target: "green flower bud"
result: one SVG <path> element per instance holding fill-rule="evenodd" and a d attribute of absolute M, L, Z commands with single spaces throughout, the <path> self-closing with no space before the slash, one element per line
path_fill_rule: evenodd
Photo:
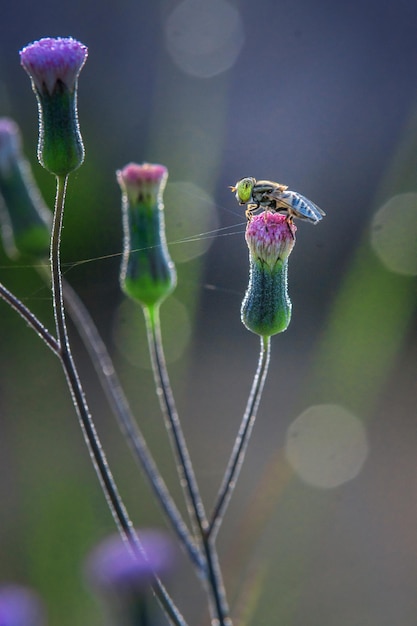
<path fill-rule="evenodd" d="M 9 256 L 15 257 L 17 253 L 34 258 L 39 258 L 43 259 L 48 256 L 52 215 L 45 205 L 33 179 L 28 161 L 23 156 L 21 146 L 21 138 L 19 128 L 13 120 L 6 118 L 0 118 L 0 206 L 1 204 L 0 219 L 4 244 Z"/>
<path fill-rule="evenodd" d="M 266 337 L 285 331 L 290 322 L 292 305 L 288 295 L 287 286 L 288 257 L 292 250 L 295 243 L 295 235 L 296 227 L 283 215 L 268 211 L 252 217 L 248 223 L 245 236 L 250 252 L 250 281 L 241 308 L 241 319 L 247 329 L 261 336 Z"/>
<path fill-rule="evenodd" d="M 33 90 L 38 101 L 39 117 L 39 129 L 38 158 L 42 166 L 50 172 L 58 176 L 65 176 L 80 166 L 84 159 L 84 149 L 78 123 L 77 110 L 77 85 L 78 77 L 87 57 L 87 48 L 79 42 L 71 38 L 45 38 L 31 44 L 22 49 L 20 53 L 21 64 L 31 78 Z"/>
<path fill-rule="evenodd" d="M 170 294 L 176 285 L 176 272 L 168 251 L 166 242 L 162 195 L 167 180 L 168 172 L 164 166 L 148 164 L 139 165 L 132 163 L 117 172 L 118 181 L 123 193 L 122 204 L 124 238 L 123 259 L 120 281 L 123 291 L 129 296 L 145 306 L 153 306 L 158 304 Z"/>

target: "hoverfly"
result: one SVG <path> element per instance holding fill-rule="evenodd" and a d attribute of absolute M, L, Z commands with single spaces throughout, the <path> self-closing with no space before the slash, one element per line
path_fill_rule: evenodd
<path fill-rule="evenodd" d="M 287 186 L 275 182 L 264 180 L 257 181 L 254 177 L 246 177 L 239 180 L 235 185 L 229 188 L 235 193 L 236 198 L 240 205 L 248 204 L 245 213 L 248 220 L 250 220 L 255 212 L 262 207 L 266 210 L 280 213 L 287 214 L 287 222 L 291 223 L 294 217 L 311 222 L 315 224 L 319 222 L 326 213 L 315 204 L 300 194 L 296 192 L 289 190 Z"/>

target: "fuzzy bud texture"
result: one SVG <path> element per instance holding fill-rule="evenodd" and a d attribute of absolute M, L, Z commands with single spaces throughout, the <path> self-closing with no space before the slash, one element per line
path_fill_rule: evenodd
<path fill-rule="evenodd" d="M 293 223 L 289 223 L 284 215 L 268 211 L 252 217 L 247 226 L 245 236 L 253 262 L 258 262 L 264 264 L 272 271 L 286 260 L 294 247 L 296 227 Z"/>
<path fill-rule="evenodd" d="M 58 176 L 64 176 L 80 166 L 84 158 L 84 150 L 78 124 L 77 109 L 77 87 L 78 77 L 88 55 L 87 47 L 70 37 L 68 38 L 44 38 L 23 48 L 20 53 L 21 64 L 31 78 L 32 86 L 38 101 L 39 115 L 39 131 L 38 158 L 43 167 Z"/>
<path fill-rule="evenodd" d="M 168 176 L 168 172 L 166 167 L 162 165 L 145 163 L 141 165 L 131 163 L 117 173 L 118 181 L 122 189 L 127 195 L 130 203 L 135 204 L 139 202 L 143 202 L 155 204 L 161 204 L 162 200 L 162 195 L 165 188 Z"/>
<path fill-rule="evenodd" d="M 49 247 L 51 220 L 51 214 L 45 205 L 34 181 L 29 164 L 23 155 L 21 137 L 17 124 L 9 118 L 0 118 L 0 221 L 2 236 L 7 254 L 14 259 L 18 253 L 34 259 L 43 259 L 49 254 Z"/>
<path fill-rule="evenodd" d="M 174 266 L 170 258 L 166 242 L 162 196 L 168 174 L 167 169 L 161 165 L 146 163 L 142 165 L 132 163 L 117 172 L 117 178 L 122 191 L 122 202 L 124 241 L 124 253 L 120 279 L 122 288 L 125 293 L 145 306 L 157 305 L 170 294 L 176 284 L 176 275 Z"/>
<path fill-rule="evenodd" d="M 241 313 L 242 322 L 251 331 L 262 336 L 270 336 L 283 331 L 288 327 L 291 315 L 291 304 L 287 290 L 288 258 L 294 246 L 296 227 L 283 215 L 268 211 L 252 217 L 248 223 L 246 233 L 246 239 L 250 254 L 250 276 L 249 285 L 242 304 Z"/>
<path fill-rule="evenodd" d="M 21 64 L 32 79 L 34 86 L 39 92 L 48 91 L 51 96 L 54 91 L 59 80 L 71 91 L 75 90 L 78 77 L 88 55 L 88 48 L 73 38 L 44 38 L 23 48 L 20 53 Z"/>

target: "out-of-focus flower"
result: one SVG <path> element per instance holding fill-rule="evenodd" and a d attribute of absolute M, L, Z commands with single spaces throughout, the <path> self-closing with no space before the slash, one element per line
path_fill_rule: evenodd
<path fill-rule="evenodd" d="M 44 608 L 40 599 L 33 591 L 23 586 L 12 584 L 4 584 L 0 586 L 0 626 L 44 626 L 46 623 L 46 618 Z"/>
<path fill-rule="evenodd" d="M 250 270 L 249 285 L 242 304 L 241 313 L 241 320 L 247 328 L 258 335 L 267 337 L 283 331 L 288 327 L 291 316 L 291 302 L 288 295 L 287 286 L 288 258 L 294 246 L 296 227 L 282 214 L 267 211 L 253 216 L 248 222 L 245 236 L 249 248 Z"/>
<path fill-rule="evenodd" d="M 51 219 L 52 215 L 45 205 L 34 181 L 28 161 L 24 157 L 22 152 L 20 131 L 16 123 L 8 118 L 0 118 L 0 220 L 3 239 L 7 253 L 12 257 L 16 257 L 16 252 L 29 257 L 43 259 L 48 255 L 50 234 Z"/>
<path fill-rule="evenodd" d="M 142 165 L 132 163 L 117 172 L 117 178 L 123 194 L 122 204 L 124 239 L 124 250 L 120 281 L 125 293 L 147 307 L 160 304 L 172 291 L 176 284 L 176 272 L 168 251 L 166 240 L 162 196 L 168 174 L 165 166 L 146 163 Z"/>
<path fill-rule="evenodd" d="M 39 117 L 39 129 L 38 160 L 47 170 L 58 176 L 65 176 L 82 164 L 84 157 L 84 149 L 78 123 L 77 106 L 77 84 L 79 74 L 86 60 L 88 52 L 87 47 L 70 37 L 68 38 L 45 38 L 28 45 L 20 51 L 21 64 L 30 76 L 33 90 L 38 101 Z"/>
<path fill-rule="evenodd" d="M 160 576 L 168 573 L 172 570 L 174 563 L 174 553 L 173 546 L 167 535 L 159 531 L 144 529 L 137 533 L 146 556 L 135 556 L 130 551 L 119 535 L 113 535 L 107 538 L 94 548 L 87 559 L 86 568 L 88 582 L 94 591 L 102 598 L 109 613 L 117 626 L 152 626 L 157 623 L 153 616 L 151 584 L 153 574 Z"/>

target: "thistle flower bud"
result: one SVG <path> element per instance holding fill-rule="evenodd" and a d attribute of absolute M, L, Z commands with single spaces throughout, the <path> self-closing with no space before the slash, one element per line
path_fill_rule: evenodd
<path fill-rule="evenodd" d="M 41 626 L 46 623 L 46 618 L 43 607 L 39 598 L 34 592 L 22 586 L 13 584 L 0 585 L 0 622 L 1 626 Z"/>
<path fill-rule="evenodd" d="M 151 592 L 151 582 L 154 574 L 160 576 L 168 573 L 173 569 L 174 555 L 172 543 L 165 534 L 159 531 L 146 529 L 137 533 L 147 558 L 132 555 L 119 535 L 112 535 L 95 547 L 87 559 L 86 566 L 86 573 L 89 584 L 105 603 L 107 609 L 114 617 L 114 623 L 135 626 L 142 624 L 153 624 L 149 614 L 151 610 L 149 603 Z"/>
<path fill-rule="evenodd" d="M 162 196 L 168 174 L 167 169 L 161 165 L 146 164 L 140 165 L 132 163 L 117 172 L 117 178 L 122 191 L 122 204 L 124 239 L 123 254 L 120 282 L 125 293 L 145 306 L 159 305 L 172 291 L 176 284 L 176 272 L 168 251 L 166 240 Z"/>
<path fill-rule="evenodd" d="M 291 316 L 291 302 L 288 295 L 287 284 L 288 258 L 294 246 L 296 228 L 293 223 L 287 221 L 284 215 L 268 211 L 255 216 L 248 222 L 245 237 L 250 251 L 250 275 L 249 284 L 241 308 L 241 319 L 247 329 L 261 336 L 270 336 L 284 331 L 288 327 Z"/>
<path fill-rule="evenodd" d="M 18 126 L 13 120 L 6 118 L 0 118 L 0 220 L 3 239 L 6 250 L 10 257 L 15 257 L 17 253 L 34 258 L 44 258 L 48 255 L 50 235 L 51 215 L 44 203 L 33 179 L 29 163 L 23 156 L 21 145 L 21 136 Z"/>
<path fill-rule="evenodd" d="M 50 172 L 58 176 L 66 176 L 82 164 L 84 157 L 84 149 L 78 123 L 77 108 L 77 83 L 79 74 L 86 60 L 88 52 L 86 46 L 71 38 L 44 38 L 27 46 L 20 51 L 21 64 L 31 78 L 32 87 L 37 99 L 39 114 L 39 129 L 38 158 L 42 166 Z"/>

